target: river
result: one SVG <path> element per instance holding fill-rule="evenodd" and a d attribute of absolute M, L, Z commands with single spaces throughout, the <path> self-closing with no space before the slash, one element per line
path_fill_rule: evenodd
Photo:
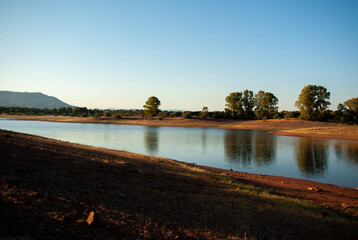
<path fill-rule="evenodd" d="M 122 150 L 155 156 L 165 157 L 185 162 L 251 173 L 275 175 L 304 179 L 354 188 L 358 187 L 358 141 L 352 141 L 281 136 L 272 135 L 264 131 L 196 128 L 166 127 L 156 127 L 125 125 L 70 123 L 31 121 L 0 119 L 0 129 L 11 130 L 66 141 L 111 149 Z"/>

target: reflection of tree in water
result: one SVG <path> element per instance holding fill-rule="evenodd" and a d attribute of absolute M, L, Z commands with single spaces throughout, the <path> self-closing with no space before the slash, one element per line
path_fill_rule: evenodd
<path fill-rule="evenodd" d="M 356 142 L 338 142 L 340 143 L 336 143 L 335 146 L 336 155 L 338 159 L 344 159 L 347 163 L 358 166 L 358 143 Z"/>
<path fill-rule="evenodd" d="M 201 135 L 201 146 L 203 153 L 206 153 L 207 149 L 207 134 L 205 130 L 206 129 L 204 129 Z"/>
<path fill-rule="evenodd" d="M 226 158 L 229 162 L 234 163 L 241 163 L 244 165 L 249 165 L 251 161 L 252 151 L 252 132 L 250 131 L 235 131 L 229 130 L 225 132 L 224 141 L 224 146 Z"/>
<path fill-rule="evenodd" d="M 311 139 L 300 138 L 298 144 L 296 151 L 296 156 L 299 168 L 302 173 L 315 175 L 318 174 L 322 174 L 326 171 L 327 167 L 327 145 L 328 144 Z"/>
<path fill-rule="evenodd" d="M 146 127 L 145 132 L 145 139 L 146 147 L 148 154 L 153 155 L 155 155 L 158 151 L 159 144 L 158 143 L 158 131 L 156 127 Z"/>
<path fill-rule="evenodd" d="M 254 142 L 255 149 L 254 156 L 255 161 L 258 166 L 263 165 L 268 165 L 275 159 L 276 155 L 276 136 L 268 135 L 270 136 L 256 136 Z"/>

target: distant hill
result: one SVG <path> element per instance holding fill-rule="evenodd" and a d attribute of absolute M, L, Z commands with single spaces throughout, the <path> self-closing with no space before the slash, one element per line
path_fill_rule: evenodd
<path fill-rule="evenodd" d="M 54 97 L 48 96 L 44 94 L 39 92 L 35 93 L 22 92 L 0 91 L 0 106 L 3 107 L 22 107 L 37 108 L 41 109 L 46 108 L 50 109 L 64 107 L 74 107 L 60 100 Z"/>

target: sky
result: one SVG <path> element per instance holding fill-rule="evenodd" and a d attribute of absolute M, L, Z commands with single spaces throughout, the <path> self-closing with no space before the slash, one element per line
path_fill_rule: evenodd
<path fill-rule="evenodd" d="M 314 84 L 324 86 L 331 94 L 331 109 L 336 110 L 337 104 L 358 96 L 358 1 L 338 0 L 299 0 L 263 0 L 216 0 L 130 0 L 126 1 L 114 0 L 72 0 L 68 1 L 36 0 L 0 0 L 0 90 L 27 92 L 39 92 L 56 97 L 69 104 L 82 107 L 95 108 L 141 109 L 150 96 L 157 96 L 162 104 L 160 109 L 178 109 L 198 111 L 207 106 L 210 111 L 222 111 L 225 107 L 225 97 L 232 92 L 239 92 L 249 89 L 255 93 L 261 90 L 273 93 L 279 100 L 279 110 L 296 110 L 294 103 L 304 86 Z"/>

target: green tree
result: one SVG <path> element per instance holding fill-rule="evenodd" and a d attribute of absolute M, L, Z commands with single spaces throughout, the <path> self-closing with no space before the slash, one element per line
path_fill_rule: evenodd
<path fill-rule="evenodd" d="M 111 117 L 112 115 L 111 111 L 107 110 L 105 112 L 104 110 L 103 116 L 106 117 Z"/>
<path fill-rule="evenodd" d="M 344 116 L 348 109 L 347 108 L 344 104 L 340 103 L 337 106 L 337 110 L 335 112 L 335 119 L 339 121 L 344 121 Z"/>
<path fill-rule="evenodd" d="M 255 114 L 258 119 L 263 119 L 272 118 L 278 111 L 278 101 L 277 97 L 273 94 L 269 92 L 259 91 L 255 96 Z"/>
<path fill-rule="evenodd" d="M 353 98 L 344 102 L 344 107 L 345 105 L 348 109 L 348 111 L 349 117 L 354 121 L 352 122 L 357 123 L 358 117 L 358 98 Z"/>
<path fill-rule="evenodd" d="M 208 107 L 204 106 L 202 109 L 201 114 L 200 112 L 201 117 L 205 119 L 208 115 Z"/>
<path fill-rule="evenodd" d="M 234 118 L 241 116 L 242 116 L 243 112 L 242 97 L 242 93 L 240 92 L 232 92 L 234 93 L 230 93 L 230 95 L 226 97 L 225 101 L 228 103 L 224 106 L 228 107 L 224 110 L 227 112 Z"/>
<path fill-rule="evenodd" d="M 192 113 L 188 111 L 189 112 L 183 112 L 182 115 L 183 118 L 191 118 L 192 117 Z"/>
<path fill-rule="evenodd" d="M 154 96 L 151 97 L 150 96 L 146 102 L 147 103 L 143 106 L 144 108 L 144 115 L 149 117 L 158 115 L 159 111 L 159 107 L 161 104 L 158 98 Z"/>
<path fill-rule="evenodd" d="M 318 120 L 322 121 L 325 120 L 326 111 L 331 102 L 329 102 L 330 96 L 330 92 L 327 91 L 327 89 L 321 86 L 313 85 L 306 85 L 302 90 L 297 101 L 296 100 L 295 105 L 299 110 L 301 115 L 300 116 L 301 119 L 310 120 Z"/>
<path fill-rule="evenodd" d="M 95 112 L 94 117 L 95 118 L 100 118 L 102 114 L 99 112 Z"/>
<path fill-rule="evenodd" d="M 252 91 L 246 90 L 245 90 L 242 95 L 242 103 L 244 114 L 246 119 L 253 119 L 254 115 L 253 109 L 255 105 L 255 99 Z"/>

